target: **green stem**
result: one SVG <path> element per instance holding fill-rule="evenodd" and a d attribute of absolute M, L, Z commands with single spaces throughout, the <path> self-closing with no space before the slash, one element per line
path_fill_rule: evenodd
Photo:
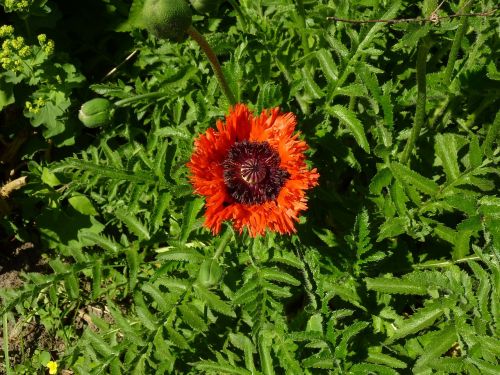
<path fill-rule="evenodd" d="M 8 375 L 12 374 L 10 366 L 9 348 L 8 329 L 8 320 L 7 313 L 4 313 L 3 318 L 3 345 L 5 364 L 5 370 L 7 375 Z"/>
<path fill-rule="evenodd" d="M 447 85 L 451 82 L 451 78 L 455 64 L 461 44 L 462 39 L 467 29 L 468 23 L 468 17 L 461 17 L 460 21 L 460 25 L 455 35 L 451 49 L 448 58 L 446 69 L 444 75 L 444 84 Z M 472 1 L 468 1 L 463 9 L 462 13 L 465 13 L 469 11 L 473 3 Z"/>
<path fill-rule="evenodd" d="M 191 25 L 187 30 L 187 33 L 195 40 L 206 55 L 209 61 L 218 80 L 222 90 L 231 105 L 235 105 L 237 102 L 234 95 L 228 85 L 217 57 L 212 49 L 204 37 Z"/>
<path fill-rule="evenodd" d="M 234 9 L 238 15 L 242 24 L 242 28 L 245 29 L 247 28 L 247 24 L 246 19 L 239 6 L 236 2 L 235 0 L 228 0 L 228 1 Z"/>
<path fill-rule="evenodd" d="M 488 95 L 479 103 L 473 113 L 468 116 L 467 120 L 463 126 L 463 128 L 467 129 L 467 130 L 471 128 L 475 121 L 484 110 L 488 108 L 491 104 L 495 102 L 497 99 L 494 95 Z"/>
<path fill-rule="evenodd" d="M 270 52 L 270 53 L 273 57 L 276 64 L 276 65 L 283 75 L 288 83 L 292 83 L 293 79 L 292 80 L 292 76 L 285 65 L 279 60 L 279 57 Z M 304 114 L 308 114 L 309 112 L 309 107 L 307 102 L 303 100 L 301 96 L 298 94 L 296 94 L 295 97 L 301 109 L 301 110 Z"/>
<path fill-rule="evenodd" d="M 449 261 L 439 261 L 431 263 L 425 264 L 416 264 L 411 267 L 419 269 L 432 268 L 437 268 L 448 267 L 455 264 L 465 263 L 471 261 L 478 261 L 482 259 L 478 256 L 467 256 L 469 257 L 464 257 L 460 259 Z"/>
<path fill-rule="evenodd" d="M 356 98 L 355 96 L 351 96 L 349 102 L 349 109 L 350 111 L 354 111 L 356 104 Z"/>
<path fill-rule="evenodd" d="M 214 252 L 213 259 L 215 260 L 222 254 L 230 240 L 231 240 L 233 232 L 230 228 L 226 228 L 226 229 L 217 248 L 215 254 Z"/>
<path fill-rule="evenodd" d="M 420 134 L 423 125 L 425 121 L 426 97 L 426 61 L 428 52 L 430 48 L 430 42 L 427 36 L 426 38 L 421 39 L 418 45 L 416 69 L 417 91 L 417 100 L 414 124 L 409 138 L 401 156 L 401 163 L 405 165 L 408 161 L 417 139 Z"/>
<path fill-rule="evenodd" d="M 22 17 L 26 30 L 26 35 L 27 33 L 28 38 L 32 38 L 31 37 L 32 34 L 30 25 L 28 21 L 28 17 L 26 16 L 24 17 Z"/>
<path fill-rule="evenodd" d="M 302 46 L 306 55 L 310 52 L 308 44 L 307 36 L 305 33 L 306 28 L 305 15 L 305 11 L 303 3 L 303 0 L 298 0 L 297 2 L 299 25 L 301 29 L 302 29 L 300 35 L 301 33 Z"/>
<path fill-rule="evenodd" d="M 125 106 L 134 102 L 139 101 L 145 99 L 157 98 L 166 97 L 170 95 L 172 93 L 160 92 L 152 92 L 154 93 L 149 93 L 137 95 L 132 97 L 126 98 L 119 100 L 114 103 L 115 106 L 120 107 Z"/>

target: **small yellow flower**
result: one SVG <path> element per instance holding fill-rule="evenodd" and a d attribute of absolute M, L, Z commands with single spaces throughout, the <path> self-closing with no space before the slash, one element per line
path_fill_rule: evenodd
<path fill-rule="evenodd" d="M 37 37 L 38 40 L 40 44 L 44 44 L 47 40 L 47 38 L 46 34 L 39 34 Z"/>
<path fill-rule="evenodd" d="M 2 25 L 0 28 L 0 38 L 2 38 L 10 36 L 14 33 L 14 30 L 13 26 L 9 25 Z"/>
<path fill-rule="evenodd" d="M 43 50 L 47 55 L 51 55 L 54 52 L 55 44 L 53 40 L 48 40 L 44 46 L 43 45 Z"/>
<path fill-rule="evenodd" d="M 58 368 L 57 362 L 53 361 L 49 361 L 46 365 L 46 366 L 49 370 L 49 374 L 52 375 L 58 374 L 57 373 L 57 366 Z"/>
<path fill-rule="evenodd" d="M 31 54 L 31 50 L 29 46 L 23 46 L 19 51 L 19 56 L 23 58 L 29 57 Z"/>
<path fill-rule="evenodd" d="M 35 104 L 37 107 L 41 107 L 45 105 L 46 103 L 46 101 L 42 98 L 40 97 L 35 100 Z"/>

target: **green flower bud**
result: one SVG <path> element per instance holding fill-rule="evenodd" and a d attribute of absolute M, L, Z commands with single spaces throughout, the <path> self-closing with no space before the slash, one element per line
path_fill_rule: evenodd
<path fill-rule="evenodd" d="M 209 13 L 213 12 L 217 10 L 221 2 L 221 0 L 190 0 L 190 2 L 194 9 L 200 13 Z"/>
<path fill-rule="evenodd" d="M 201 266 L 199 271 L 198 280 L 202 285 L 206 287 L 210 287 L 218 283 L 222 276 L 222 269 L 217 261 L 213 259 L 208 259 L 203 262 Z"/>
<path fill-rule="evenodd" d="M 149 31 L 157 37 L 171 40 L 180 41 L 184 39 L 187 29 L 191 26 L 192 20 L 192 12 L 186 0 L 146 0 L 143 9 L 143 23 Z"/>
<path fill-rule="evenodd" d="M 79 111 L 78 118 L 86 127 L 93 128 L 106 125 L 111 122 L 113 115 L 114 110 L 113 105 L 108 99 L 102 98 L 95 98 L 84 103 Z"/>

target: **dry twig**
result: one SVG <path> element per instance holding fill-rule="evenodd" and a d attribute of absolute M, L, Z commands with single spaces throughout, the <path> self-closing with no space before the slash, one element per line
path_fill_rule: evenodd
<path fill-rule="evenodd" d="M 21 188 L 26 185 L 27 176 L 23 176 L 16 179 L 9 182 L 8 182 L 0 188 L 0 199 L 7 199 L 12 192 Z"/>
<path fill-rule="evenodd" d="M 349 19 L 334 17 L 327 17 L 327 21 L 328 20 L 339 22 L 351 23 L 355 24 L 374 23 L 386 23 L 390 24 L 403 23 L 408 23 L 431 22 L 436 24 L 445 19 L 450 19 L 458 17 L 498 17 L 494 14 L 500 9 L 500 5 L 496 7 L 483 12 L 471 13 L 457 13 L 452 15 L 446 16 L 438 16 L 437 13 L 438 8 L 432 12 L 429 18 L 413 18 L 391 19 L 375 19 L 363 20 Z"/>

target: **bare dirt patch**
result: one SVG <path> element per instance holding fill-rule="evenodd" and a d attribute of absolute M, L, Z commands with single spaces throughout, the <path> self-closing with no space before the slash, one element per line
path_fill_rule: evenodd
<path fill-rule="evenodd" d="M 9 319 L 8 327 L 9 337 L 9 354 L 11 367 L 32 356 L 36 349 L 46 350 L 50 352 L 56 352 L 64 350 L 62 342 L 51 334 L 37 321 L 36 317 L 32 317 L 30 321 Z M 48 267 L 45 261 L 42 257 L 42 252 L 32 243 L 17 244 L 11 242 L 6 246 L 0 246 L 0 289 L 4 290 L 21 288 L 24 284 L 22 277 L 22 273 L 33 272 L 39 272 L 43 273 L 48 271 Z M 0 362 L 0 375 L 5 373 L 3 358 Z M 2 330 L 0 330 L 0 342 L 3 342 Z M 3 350 L 0 356 L 3 357 Z"/>

